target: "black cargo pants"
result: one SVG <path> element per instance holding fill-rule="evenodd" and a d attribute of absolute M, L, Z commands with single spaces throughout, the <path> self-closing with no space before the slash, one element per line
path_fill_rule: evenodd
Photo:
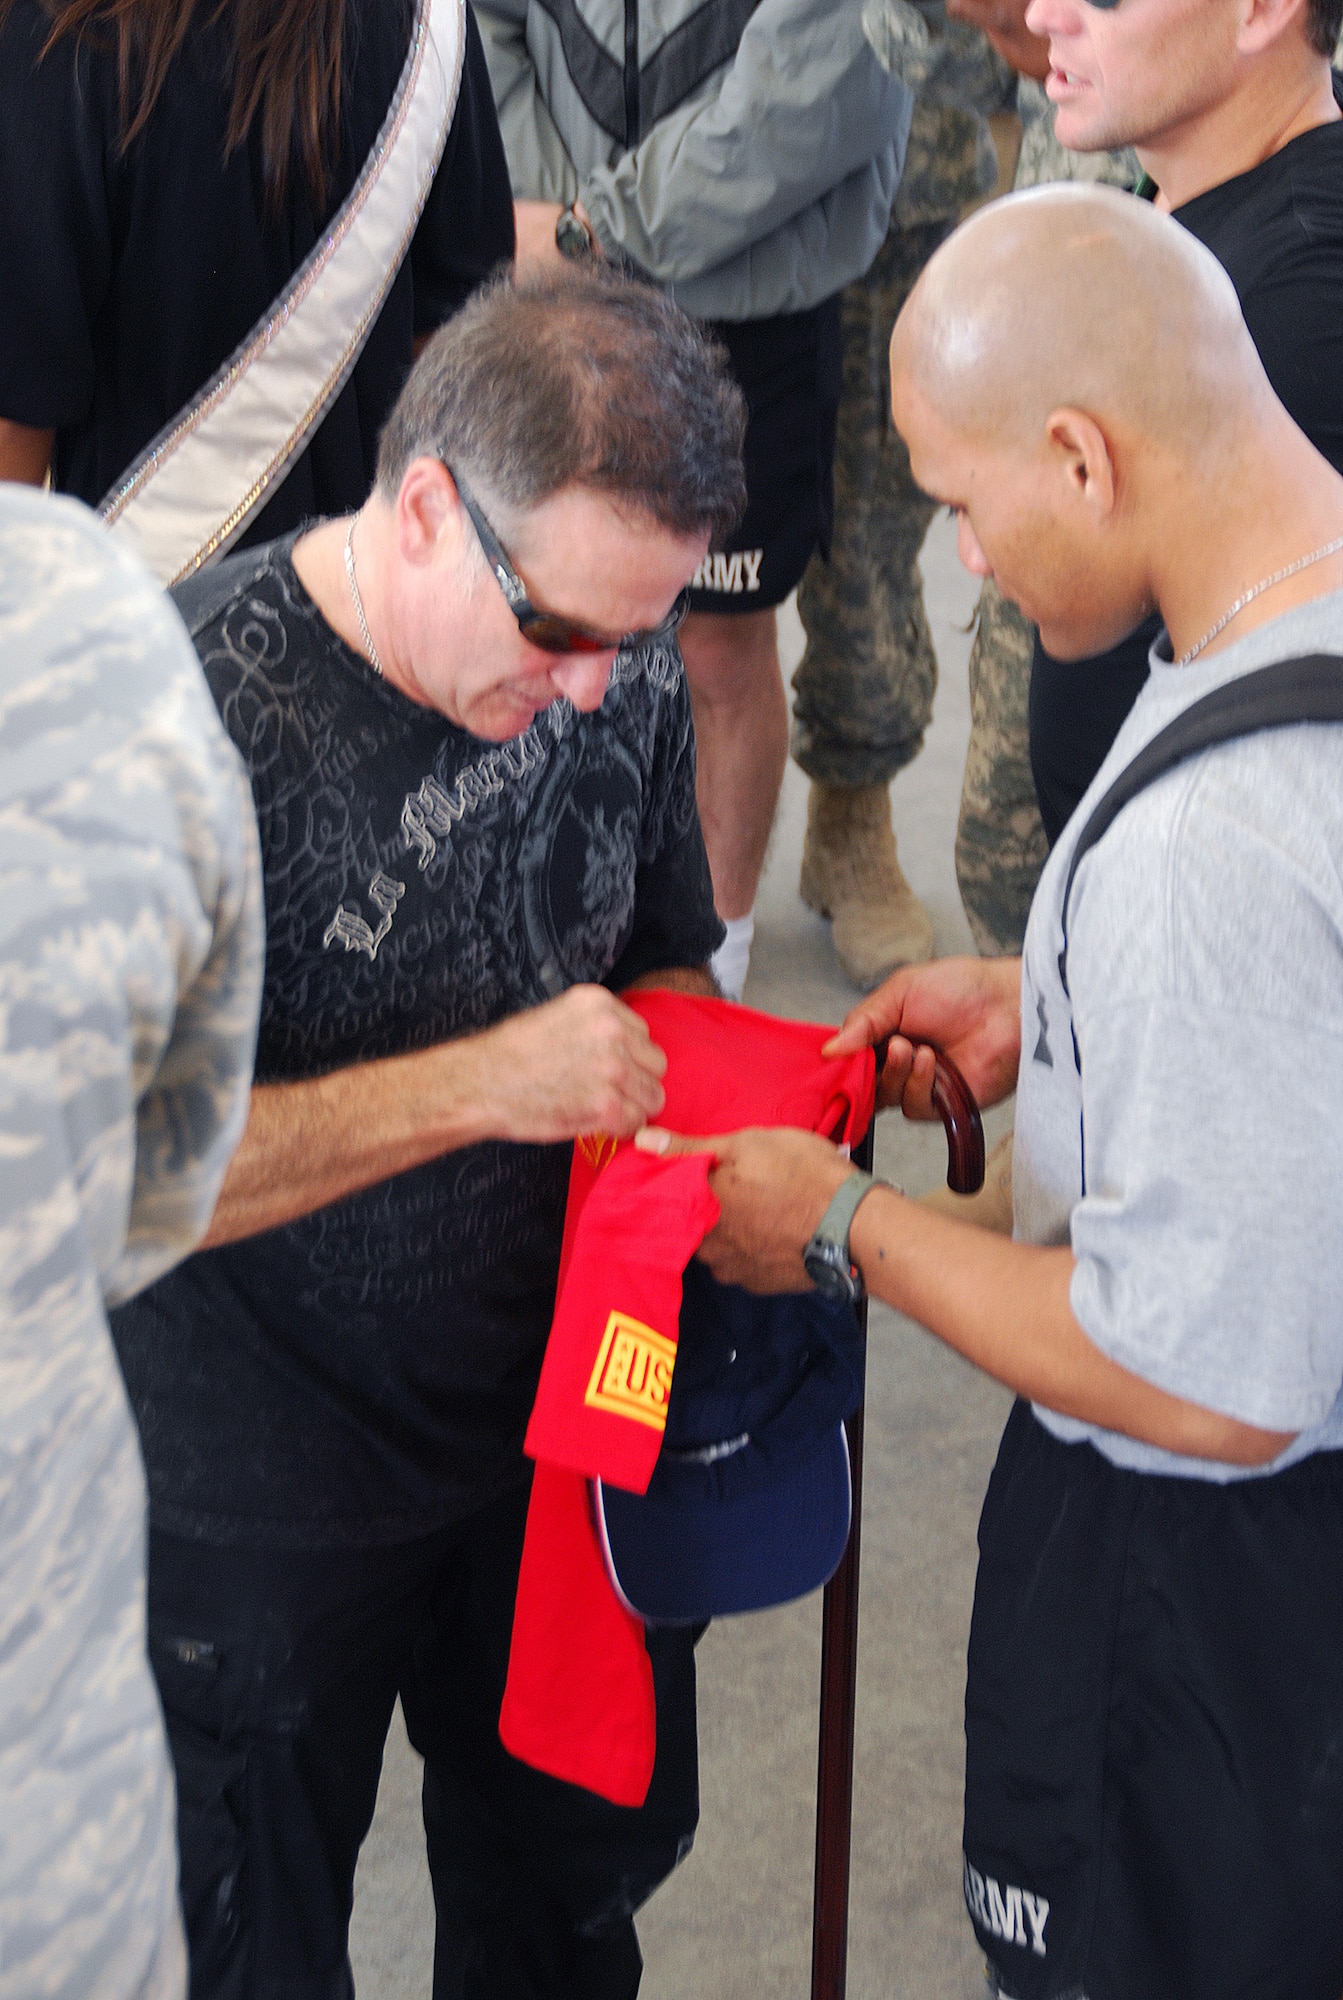
<path fill-rule="evenodd" d="M 177 1774 L 182 1889 L 195 2000 L 346 2000 L 352 1991 L 346 1941 L 358 1851 L 373 1816 L 386 1731 L 399 1692 L 412 1742 L 424 1757 L 423 1807 L 436 1909 L 434 2000 L 633 2000 L 642 1967 L 632 1915 L 689 1848 L 698 1813 L 693 1634 L 673 1630 L 649 1634 L 658 1709 L 657 1765 L 645 1807 L 625 1810 L 523 1766 L 505 1752 L 497 1736 L 527 1498 L 524 1488 L 461 1525 L 407 1545 L 327 1552 L 282 1552 L 216 1547 L 153 1531 L 149 1572 L 150 1644 Z"/>

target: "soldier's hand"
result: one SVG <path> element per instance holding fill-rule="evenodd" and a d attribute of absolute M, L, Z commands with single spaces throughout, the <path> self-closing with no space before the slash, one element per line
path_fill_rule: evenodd
<path fill-rule="evenodd" d="M 878 1102 L 883 1107 L 899 1105 L 910 1119 L 932 1119 L 936 1114 L 931 1100 L 935 1055 L 930 1043 L 953 1059 L 981 1108 L 1002 1101 L 1015 1087 L 1020 1055 L 1020 959 L 946 958 L 900 970 L 854 1008 L 822 1054 L 845 1057 L 890 1035 L 889 1049 L 880 1080 Z"/>
<path fill-rule="evenodd" d="M 696 1253 L 719 1279 L 761 1293 L 809 1291 L 812 1287 L 802 1262 L 802 1254 L 835 1192 L 852 1170 L 849 1162 L 830 1142 L 798 1129 L 746 1129 L 727 1136 L 699 1139 L 652 1128 L 636 1135 L 636 1146 L 656 1154 L 709 1152 L 716 1160 L 708 1185 L 722 1207 L 720 1219 Z"/>
<path fill-rule="evenodd" d="M 519 1013 L 474 1039 L 481 1061 L 481 1081 L 498 1113 L 498 1135 L 516 1141 L 553 1142 L 596 1131 L 626 1138 L 662 1110 L 666 1098 L 660 1081 L 668 1066 L 663 1051 L 654 1043 L 644 1020 L 600 985 L 580 985 L 542 1006 Z"/>
<path fill-rule="evenodd" d="M 554 232 L 563 208 L 560 203 L 526 199 L 514 201 L 515 237 L 515 264 L 518 271 L 539 266 L 564 267 L 566 261 L 559 249 Z M 573 203 L 575 213 L 588 229 L 591 239 L 591 256 L 602 259 L 605 253 L 591 226 L 590 219 L 580 202 Z"/>

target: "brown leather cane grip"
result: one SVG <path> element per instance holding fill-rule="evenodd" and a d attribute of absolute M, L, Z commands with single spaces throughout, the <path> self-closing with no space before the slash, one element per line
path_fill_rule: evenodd
<path fill-rule="evenodd" d="M 965 1080 L 954 1063 L 940 1051 L 936 1051 L 932 1100 L 942 1119 L 948 1143 L 947 1185 L 954 1192 L 965 1195 L 977 1193 L 983 1186 L 985 1175 L 985 1147 L 982 1121 L 977 1103 Z"/>
<path fill-rule="evenodd" d="M 952 1060 L 939 1050 L 934 1049 L 935 1061 L 932 1101 L 943 1122 L 948 1144 L 947 1186 L 954 1192 L 967 1195 L 978 1192 L 983 1185 L 985 1174 L 985 1148 L 982 1121 L 977 1103 L 967 1083 Z M 886 1037 L 874 1045 L 878 1077 L 884 1065 L 890 1038 Z"/>

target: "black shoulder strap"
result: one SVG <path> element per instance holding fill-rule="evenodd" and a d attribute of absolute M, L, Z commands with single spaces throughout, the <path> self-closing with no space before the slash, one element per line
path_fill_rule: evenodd
<path fill-rule="evenodd" d="M 1063 946 L 1057 961 L 1061 980 L 1067 994 L 1067 914 L 1073 882 L 1082 859 L 1099 842 L 1123 808 L 1149 784 L 1182 761 L 1220 743 L 1265 730 L 1308 722 L 1343 722 L 1343 656 L 1317 654 L 1278 662 L 1219 687 L 1184 711 L 1143 748 L 1104 795 L 1088 819 L 1075 846 L 1064 891 L 1062 913 Z"/>

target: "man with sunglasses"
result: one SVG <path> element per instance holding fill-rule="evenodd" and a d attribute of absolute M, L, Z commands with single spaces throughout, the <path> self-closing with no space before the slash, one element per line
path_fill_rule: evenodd
<path fill-rule="evenodd" d="M 1144 172 L 1137 191 L 1174 217 L 1216 255 L 1236 286 L 1242 310 L 1273 388 L 1307 436 L 1337 468 L 1343 467 L 1343 84 L 1331 67 L 1343 32 L 1343 0 L 949 0 L 950 11 L 972 20 L 1044 76 L 1060 143 L 1082 153 L 1132 145 Z M 1046 836 L 1052 846 L 1086 790 L 1145 681 L 1155 623 L 1150 619 L 1093 666 L 1079 700 L 1079 665 L 1054 659 L 1036 637 L 1028 691 L 1023 683 L 1014 706 L 994 717 L 995 739 L 975 724 L 962 807 L 980 822 L 980 850 L 991 850 L 997 830 L 969 796 L 972 769 L 986 797 L 998 789 L 993 775 L 1024 760 L 1026 739 Z"/>
<path fill-rule="evenodd" d="M 640 1979 L 633 1913 L 688 1846 L 696 1818 L 694 1675 L 690 1634 L 652 1635 L 660 1755 L 646 1806 L 623 1811 L 513 1762 L 496 1733 L 529 1484 L 521 1447 L 553 1305 L 572 1140 L 588 1132 L 629 1134 L 662 1105 L 663 1056 L 618 990 L 643 982 L 713 991 L 704 964 L 722 936 L 696 811 L 693 730 L 675 633 L 690 576 L 743 504 L 741 397 L 689 319 L 650 287 L 579 273 L 487 288 L 438 334 L 413 371 L 381 439 L 376 488 L 359 513 L 226 561 L 177 592 L 223 718 L 251 771 L 265 864 L 268 963 L 250 1123 L 203 1252 L 116 1317 L 118 1352 L 142 1431 L 151 1495 L 150 1644 L 174 1749 L 193 1995 L 348 1993 L 346 1938 L 357 1852 L 373 1812 L 384 1740 L 397 1695 L 425 1766 L 424 1809 L 437 1911 L 436 1996 L 632 1996 Z"/>
<path fill-rule="evenodd" d="M 1211 249 L 1232 278 L 1269 379 L 1290 413 L 1324 456 L 1343 470 L 1343 84 L 1329 66 L 1343 25 L 1342 0 L 1105 0 L 1029 0 L 1024 24 L 1049 43 L 1048 83 L 1060 139 L 1083 150 L 1131 141 L 1145 173 L 1139 189 Z M 1076 664 L 1056 661 L 1036 637 L 1030 696 L 1031 763 L 1050 845 L 1076 807 L 1147 677 L 1147 654 L 1156 626 L 1149 620 L 1102 661 L 1095 700 L 1076 702 Z"/>

